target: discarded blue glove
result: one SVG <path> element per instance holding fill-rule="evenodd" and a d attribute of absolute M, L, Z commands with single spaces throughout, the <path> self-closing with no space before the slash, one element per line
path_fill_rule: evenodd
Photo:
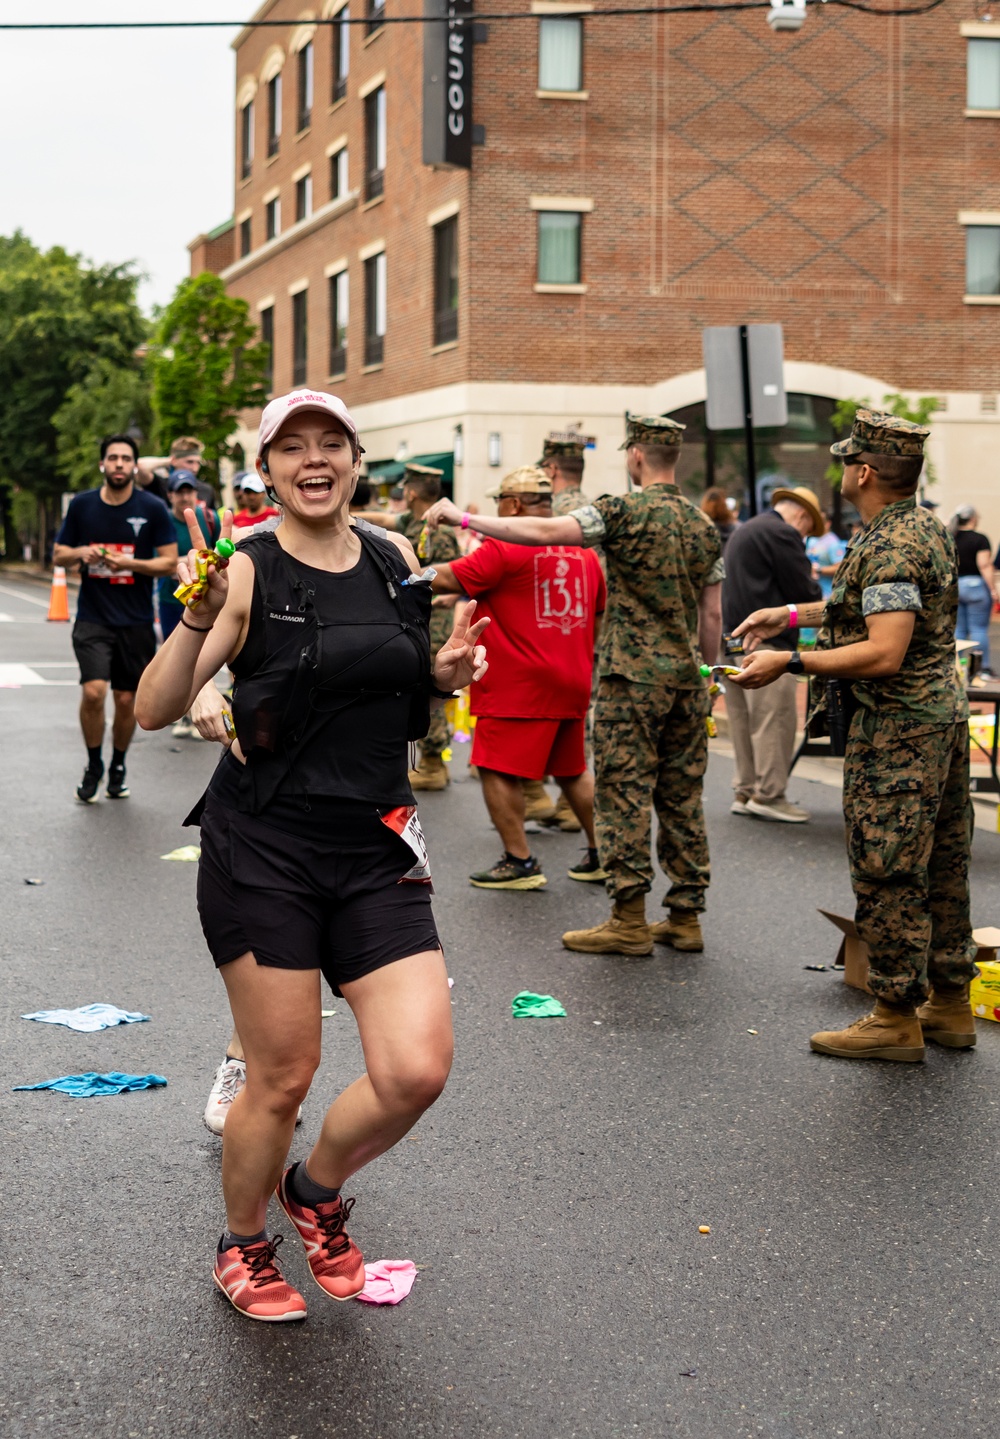
<path fill-rule="evenodd" d="M 53 1090 L 63 1092 L 75 1097 L 88 1097 L 112 1095 L 167 1085 L 166 1078 L 155 1074 L 137 1075 L 115 1072 L 100 1074 L 91 1072 L 82 1074 L 67 1075 L 31 1085 L 13 1086 L 14 1090 Z"/>
<path fill-rule="evenodd" d="M 128 1012 L 107 1003 L 95 1003 L 73 1009 L 51 1009 L 21 1015 L 22 1019 L 61 1025 L 80 1032 L 94 1032 L 122 1024 L 148 1021 L 151 1017 L 137 1012 Z"/>
<path fill-rule="evenodd" d="M 512 1001 L 512 1017 L 566 1017 L 567 1013 L 562 1004 L 552 996 L 545 996 L 522 990 Z"/>

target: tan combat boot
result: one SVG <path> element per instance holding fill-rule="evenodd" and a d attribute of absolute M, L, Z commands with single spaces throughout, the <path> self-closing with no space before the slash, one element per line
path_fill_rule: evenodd
<path fill-rule="evenodd" d="M 611 917 L 601 925 L 586 930 L 565 932 L 562 943 L 568 949 L 584 953 L 647 956 L 653 953 L 652 935 L 645 918 L 645 894 L 638 894 L 629 899 L 615 901 Z"/>
<path fill-rule="evenodd" d="M 409 781 L 413 791 L 437 791 L 444 790 L 450 782 L 450 774 L 441 756 L 421 756 L 418 768 L 409 771 Z"/>
<path fill-rule="evenodd" d="M 812 1050 L 819 1053 L 854 1059 L 882 1059 L 903 1062 L 920 1062 L 925 1056 L 921 1024 L 914 1010 L 905 1015 L 877 1000 L 874 1010 L 841 1031 L 824 1031 L 812 1035 L 810 1042 Z"/>
<path fill-rule="evenodd" d="M 555 804 L 546 790 L 542 781 L 522 779 L 521 783 L 525 804 L 525 820 L 546 823 L 554 817 L 556 810 Z"/>
<path fill-rule="evenodd" d="M 650 925 L 653 940 L 658 943 L 668 945 L 678 951 L 687 952 L 703 952 L 704 942 L 698 912 L 690 910 L 669 909 L 669 919 Z"/>
<path fill-rule="evenodd" d="M 550 823 L 561 831 L 567 833 L 578 833 L 582 831 L 582 826 L 565 795 L 560 792 L 552 819 Z"/>
<path fill-rule="evenodd" d="M 945 1047 L 958 1048 L 974 1048 L 977 1041 L 974 1015 L 969 996 L 968 983 L 953 989 L 932 992 L 928 1000 L 917 1009 L 917 1016 L 920 1021 L 924 1038 Z"/>

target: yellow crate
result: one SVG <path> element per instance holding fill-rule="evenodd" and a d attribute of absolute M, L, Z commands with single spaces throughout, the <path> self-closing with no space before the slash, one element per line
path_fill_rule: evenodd
<path fill-rule="evenodd" d="M 1000 962 L 989 962 L 981 959 L 977 961 L 981 973 L 970 984 L 970 998 L 976 1017 L 1000 1022 Z"/>

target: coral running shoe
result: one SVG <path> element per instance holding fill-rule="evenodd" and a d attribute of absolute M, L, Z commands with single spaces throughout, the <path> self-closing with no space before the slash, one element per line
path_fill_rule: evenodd
<path fill-rule="evenodd" d="M 284 1278 L 276 1261 L 276 1250 L 284 1238 L 278 1234 L 272 1239 L 217 1251 L 213 1275 L 215 1284 L 240 1313 L 253 1320 L 276 1323 L 303 1320 L 308 1315 L 305 1300 Z"/>
<path fill-rule="evenodd" d="M 309 1265 L 315 1281 L 326 1294 L 339 1301 L 349 1300 L 361 1292 L 366 1280 L 363 1255 L 346 1233 L 345 1226 L 355 1201 L 338 1199 L 314 1208 L 301 1205 L 293 1197 L 288 1183 L 290 1168 L 284 1174 L 276 1189 L 276 1197 L 303 1240 Z"/>

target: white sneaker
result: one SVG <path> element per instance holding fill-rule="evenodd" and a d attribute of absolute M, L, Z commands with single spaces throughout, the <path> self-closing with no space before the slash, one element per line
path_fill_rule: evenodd
<path fill-rule="evenodd" d="M 222 1135 L 229 1110 L 235 1098 L 246 1083 L 246 1065 L 244 1061 L 227 1056 L 217 1071 L 203 1117 L 206 1127 L 215 1135 Z M 301 1105 L 296 1116 L 296 1126 L 302 1125 L 303 1115 Z"/>
<path fill-rule="evenodd" d="M 767 801 L 750 798 L 746 804 L 746 812 L 765 820 L 789 823 L 801 823 L 808 822 L 810 818 L 809 812 L 783 798 Z"/>
<path fill-rule="evenodd" d="M 211 1132 L 222 1136 L 227 1115 L 234 1099 L 246 1083 L 246 1069 L 245 1062 L 227 1056 L 217 1071 L 204 1114 L 204 1123 Z"/>
<path fill-rule="evenodd" d="M 742 796 L 737 792 L 730 807 L 730 813 L 742 815 L 746 815 L 750 813 L 748 806 L 749 795 Z"/>
<path fill-rule="evenodd" d="M 184 715 L 179 721 L 174 724 L 171 730 L 171 736 L 178 738 L 191 736 L 193 728 L 190 718 Z"/>

